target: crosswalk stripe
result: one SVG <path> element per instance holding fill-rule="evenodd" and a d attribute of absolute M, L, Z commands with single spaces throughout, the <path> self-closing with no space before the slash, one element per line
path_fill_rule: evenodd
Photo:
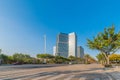
<path fill-rule="evenodd" d="M 56 79 L 64 76 L 68 74 L 60 74 L 60 75 L 47 79 L 48 80 L 55 80 Z"/>
<path fill-rule="evenodd" d="M 63 80 L 71 80 L 71 78 L 72 78 L 76 75 L 72 75 L 68 77 Z"/>
<path fill-rule="evenodd" d="M 39 80 L 45 78 L 52 76 L 53 75 L 45 75 L 47 76 L 38 77 L 31 80 Z"/>

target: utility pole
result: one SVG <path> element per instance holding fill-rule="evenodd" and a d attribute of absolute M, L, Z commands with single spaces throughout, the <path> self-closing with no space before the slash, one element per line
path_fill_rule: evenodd
<path fill-rule="evenodd" d="M 46 35 L 44 35 L 44 52 L 46 55 Z"/>

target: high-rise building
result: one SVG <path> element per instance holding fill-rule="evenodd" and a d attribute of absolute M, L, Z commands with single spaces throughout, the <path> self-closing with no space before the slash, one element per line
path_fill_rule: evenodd
<path fill-rule="evenodd" d="M 56 56 L 56 46 L 54 46 L 53 49 L 53 55 Z"/>
<path fill-rule="evenodd" d="M 84 58 L 84 48 L 80 46 L 78 46 L 77 49 L 77 57 L 80 58 Z"/>
<path fill-rule="evenodd" d="M 73 32 L 74 33 L 70 33 L 69 36 L 69 56 L 73 56 L 77 57 L 77 37 L 75 33 Z"/>
<path fill-rule="evenodd" d="M 66 57 L 72 56 L 77 57 L 81 57 L 81 59 L 84 55 L 84 49 L 81 47 L 77 47 L 77 36 L 74 32 L 72 33 L 67 34 L 65 33 L 59 33 L 57 37 L 57 42 L 55 47 L 53 47 L 53 55 L 57 56 L 55 55 L 59 56 Z"/>
<path fill-rule="evenodd" d="M 66 57 L 68 57 L 68 34 L 64 33 L 59 33 L 57 37 L 56 50 L 56 55 Z"/>

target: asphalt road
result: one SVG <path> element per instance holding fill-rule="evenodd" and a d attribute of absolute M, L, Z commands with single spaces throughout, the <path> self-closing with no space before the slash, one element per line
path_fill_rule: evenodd
<path fill-rule="evenodd" d="M 61 65 L 55 64 L 47 64 L 43 65 L 23 65 L 7 66 L 0 66 L 0 80 L 110 80 L 109 76 L 106 74 L 105 74 L 102 66 L 98 64 L 93 64 L 87 65 L 83 64 L 69 65 L 59 64 Z"/>
<path fill-rule="evenodd" d="M 5 71 L 11 71 L 18 70 L 29 69 L 33 69 L 42 68 L 55 67 L 69 65 L 67 64 L 26 64 L 22 65 L 0 65 L 0 72 Z"/>

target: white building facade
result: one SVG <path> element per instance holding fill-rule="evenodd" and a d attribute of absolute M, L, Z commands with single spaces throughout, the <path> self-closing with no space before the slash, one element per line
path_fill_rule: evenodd
<path fill-rule="evenodd" d="M 67 34 L 65 33 L 59 33 L 57 37 L 56 44 L 57 45 L 53 47 L 53 55 L 55 56 L 59 56 L 66 57 L 66 58 L 70 56 L 79 57 L 83 57 L 84 55 L 84 49 L 81 47 L 77 47 L 77 36 L 75 32 Z"/>
<path fill-rule="evenodd" d="M 70 57 L 71 56 L 77 57 L 77 37 L 75 33 L 73 32 L 74 33 L 70 33 L 69 36 L 69 42 L 68 44 L 69 52 L 68 51 Z"/>
<path fill-rule="evenodd" d="M 56 46 L 54 46 L 53 49 L 53 56 L 56 56 Z"/>

